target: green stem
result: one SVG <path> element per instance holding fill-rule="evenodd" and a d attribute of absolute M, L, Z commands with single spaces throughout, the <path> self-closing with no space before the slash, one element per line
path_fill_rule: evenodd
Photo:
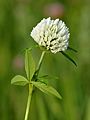
<path fill-rule="evenodd" d="M 24 120 L 28 120 L 29 112 L 30 107 L 31 103 L 32 94 L 33 90 L 33 85 L 31 84 L 29 84 L 29 93 L 27 103 L 26 111 Z M 45 51 L 43 51 L 40 58 L 37 68 L 36 73 L 37 77 L 39 72 L 43 59 L 44 55 L 45 55 Z"/>
<path fill-rule="evenodd" d="M 39 72 L 39 71 L 44 57 L 45 53 L 45 51 L 43 51 L 40 58 L 37 68 L 36 73 L 37 77 Z"/>
<path fill-rule="evenodd" d="M 26 111 L 24 120 L 28 120 L 29 111 L 31 103 L 32 93 L 33 89 L 33 85 L 31 84 L 29 84 L 29 93 L 27 103 Z"/>

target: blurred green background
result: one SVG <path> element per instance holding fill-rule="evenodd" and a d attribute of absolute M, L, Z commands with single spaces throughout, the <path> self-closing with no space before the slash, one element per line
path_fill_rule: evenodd
<path fill-rule="evenodd" d="M 56 98 L 41 93 L 40 91 L 36 90 L 33 95 L 31 107 L 30 111 L 31 119 L 29 120 L 90 120 L 90 35 L 90 0 L 0 0 L 0 120 L 23 120 L 24 116 L 27 99 L 28 92 L 27 91 L 27 86 L 23 88 L 22 87 L 14 86 L 10 84 L 11 78 L 17 74 L 25 75 L 24 66 L 24 49 L 30 47 L 36 43 L 33 40 L 30 36 L 30 33 L 32 29 L 42 18 L 46 18 L 50 16 L 54 19 L 59 18 L 65 21 L 65 22 L 70 29 L 70 46 L 78 50 L 78 53 L 68 52 L 74 59 L 77 63 L 79 67 L 76 67 L 63 56 L 59 53 L 55 54 L 56 55 L 51 54 L 47 54 L 44 59 L 40 73 L 41 75 L 45 74 L 49 74 L 51 76 L 56 76 L 60 78 L 57 80 L 49 79 L 49 83 L 59 91 L 63 97 L 63 99 L 59 100 Z M 33 55 L 37 63 L 39 59 L 41 51 L 37 48 L 33 50 Z"/>

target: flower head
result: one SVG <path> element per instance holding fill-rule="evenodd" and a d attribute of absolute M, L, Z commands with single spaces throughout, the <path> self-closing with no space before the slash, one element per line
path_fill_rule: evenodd
<path fill-rule="evenodd" d="M 69 43 L 68 39 L 69 39 L 70 34 L 67 27 L 66 27 L 65 23 L 58 19 L 54 20 L 51 20 L 50 16 L 49 18 L 41 20 L 41 22 L 37 24 L 37 26 L 33 28 L 32 32 L 31 33 L 32 38 L 41 46 L 45 47 L 46 49 L 51 51 L 52 53 L 56 53 L 60 51 L 65 51 L 67 48 Z"/>

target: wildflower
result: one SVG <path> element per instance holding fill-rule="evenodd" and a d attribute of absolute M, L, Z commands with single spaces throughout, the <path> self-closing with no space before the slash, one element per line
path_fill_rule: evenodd
<path fill-rule="evenodd" d="M 62 51 L 65 51 L 67 49 L 69 42 L 68 40 L 69 38 L 70 33 L 69 33 L 68 29 L 65 24 L 65 23 L 58 19 L 54 20 L 51 20 L 50 16 L 49 18 L 45 19 L 44 17 L 43 21 L 42 19 L 40 23 L 38 23 L 36 27 L 34 27 L 31 33 L 32 38 L 40 45 L 38 46 L 42 46 L 45 47 L 48 51 L 49 49 L 52 53 L 56 54 L 55 53 Z"/>

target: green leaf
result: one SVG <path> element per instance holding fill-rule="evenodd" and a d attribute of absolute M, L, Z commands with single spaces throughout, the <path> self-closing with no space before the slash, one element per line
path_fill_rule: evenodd
<path fill-rule="evenodd" d="M 20 75 L 15 76 L 11 81 L 11 84 L 16 85 L 24 86 L 30 82 L 24 77 Z"/>
<path fill-rule="evenodd" d="M 62 51 L 60 52 L 69 60 L 76 66 L 77 66 L 76 62 L 67 54 Z"/>
<path fill-rule="evenodd" d="M 25 68 L 27 76 L 28 79 L 31 80 L 35 72 L 35 63 L 33 58 L 31 54 L 31 51 L 27 49 L 25 55 Z"/>
<path fill-rule="evenodd" d="M 38 79 L 36 80 L 47 85 L 48 83 L 48 79 Z"/>
<path fill-rule="evenodd" d="M 37 78 L 38 79 L 41 80 L 39 79 L 51 80 L 58 80 L 59 78 L 55 76 L 44 75 Z"/>
<path fill-rule="evenodd" d="M 32 84 L 36 87 L 43 92 L 47 94 L 51 94 L 55 96 L 60 99 L 62 98 L 60 94 L 56 91 L 57 90 L 52 87 L 45 84 L 41 82 L 37 82 L 31 81 Z"/>
<path fill-rule="evenodd" d="M 39 78 L 48 78 L 48 75 L 42 75 L 44 76 L 40 76 Z"/>
<path fill-rule="evenodd" d="M 43 83 L 48 84 L 49 82 L 49 80 L 58 80 L 59 78 L 54 76 L 44 75 L 39 77 L 38 76 L 37 81 L 39 81 Z"/>
<path fill-rule="evenodd" d="M 38 76 L 37 81 L 39 81 L 43 83 L 48 84 L 48 79 L 49 79 L 48 75 L 44 75 L 39 77 Z"/>
<path fill-rule="evenodd" d="M 74 52 L 76 52 L 78 51 L 73 48 L 69 47 L 68 46 L 68 50 L 70 50 Z"/>

